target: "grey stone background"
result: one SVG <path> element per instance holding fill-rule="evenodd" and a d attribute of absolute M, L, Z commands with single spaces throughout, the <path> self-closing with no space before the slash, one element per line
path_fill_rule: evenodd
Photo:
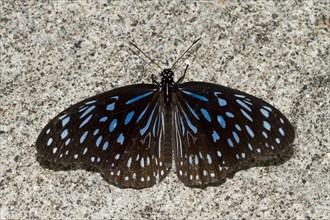
<path fill-rule="evenodd" d="M 184 1 L 62 1 L 9 1 L 1 1 L 0 24 L 1 43 L 0 132 L 1 149 L 0 154 L 0 219 L 40 218 L 45 219 L 110 219 L 270 219 L 329 219 L 329 51 L 330 5 L 329 1 Z M 121 86 L 150 81 L 153 73 L 159 74 L 160 70 L 138 54 L 127 42 L 132 41 L 164 67 L 170 66 L 187 47 L 198 37 L 202 37 L 201 44 L 188 59 L 191 65 L 186 81 L 195 80 L 216 83 L 245 91 L 272 103 L 288 117 L 296 129 L 293 157 L 279 166 L 255 167 L 240 171 L 220 186 L 203 189 L 192 189 L 184 186 L 172 172 L 163 182 L 145 190 L 120 189 L 107 183 L 98 173 L 79 169 L 56 171 L 42 167 L 36 160 L 35 142 L 38 134 L 48 121 L 65 108 L 87 97 Z M 176 71 L 177 75 L 182 74 L 185 65 L 181 62 Z"/>

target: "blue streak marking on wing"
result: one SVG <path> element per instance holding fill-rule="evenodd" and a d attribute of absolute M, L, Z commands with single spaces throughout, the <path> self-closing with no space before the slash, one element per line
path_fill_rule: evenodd
<path fill-rule="evenodd" d="M 65 114 L 61 116 L 60 115 L 59 120 L 62 120 L 65 116 L 66 118 L 67 114 Z"/>
<path fill-rule="evenodd" d="M 80 108 L 78 112 L 81 112 L 85 110 L 85 108 L 86 110 L 88 106 L 83 107 L 85 106 L 83 106 L 78 107 Z"/>
<path fill-rule="evenodd" d="M 250 107 L 242 101 L 238 99 L 235 101 L 240 105 L 246 109 L 251 112 L 252 111 Z"/>
<path fill-rule="evenodd" d="M 179 116 L 180 121 L 181 125 L 182 133 L 183 135 L 185 133 L 185 129 L 183 121 L 181 116 Z"/>
<path fill-rule="evenodd" d="M 153 93 L 154 93 L 155 90 L 153 90 L 153 91 L 145 93 L 141 95 L 137 96 L 134 98 L 126 102 L 126 104 L 131 104 L 149 95 Z"/>
<path fill-rule="evenodd" d="M 186 103 L 190 111 L 194 116 L 197 120 L 201 120 L 200 119 L 197 114 L 190 106 L 186 101 Z"/>
<path fill-rule="evenodd" d="M 84 104 L 88 105 L 96 102 L 96 100 L 92 100 L 87 102 Z"/>
<path fill-rule="evenodd" d="M 150 104 L 150 102 L 139 116 L 136 122 L 137 124 L 139 122 L 147 110 Z"/>
<path fill-rule="evenodd" d="M 208 99 L 206 97 L 199 95 L 198 94 L 187 91 L 181 89 L 182 92 L 193 97 L 198 99 L 202 101 L 208 101 Z"/>
<path fill-rule="evenodd" d="M 246 129 L 247 130 L 249 135 L 253 138 L 254 138 L 254 133 L 248 125 L 245 125 Z"/>
<path fill-rule="evenodd" d="M 159 116 L 158 114 L 155 120 L 155 122 L 153 126 L 153 136 L 156 136 L 158 129 L 159 125 L 158 127 L 159 121 Z"/>
<path fill-rule="evenodd" d="M 95 109 L 96 106 L 94 105 L 85 110 L 81 116 L 80 115 L 80 119 L 84 117 L 94 109 Z"/>
<path fill-rule="evenodd" d="M 233 133 L 234 138 L 237 143 L 241 142 L 240 141 L 239 137 L 235 131 L 231 132 Z"/>
<path fill-rule="evenodd" d="M 91 119 L 93 115 L 91 115 L 85 119 L 80 125 L 79 128 L 83 127 L 86 123 L 88 123 L 90 119 Z"/>
<path fill-rule="evenodd" d="M 88 131 L 85 131 L 81 137 L 80 140 L 80 144 L 83 143 L 86 138 L 88 134 Z"/>
<path fill-rule="evenodd" d="M 101 142 L 103 137 L 101 136 L 99 136 L 96 142 L 96 145 L 98 148 Z"/>
<path fill-rule="evenodd" d="M 249 114 L 245 111 L 242 109 L 240 109 L 240 110 L 245 117 L 252 122 L 253 122 L 253 120 Z"/>
<path fill-rule="evenodd" d="M 156 108 L 158 104 L 157 103 L 152 111 L 152 113 L 150 115 L 146 125 L 144 128 L 140 129 L 140 134 L 143 135 L 144 135 L 144 134 L 150 126 L 151 121 Z"/>
<path fill-rule="evenodd" d="M 187 123 L 191 130 L 195 133 L 197 133 L 197 128 L 193 125 L 185 112 L 182 108 L 181 106 L 180 106 L 183 113 L 186 121 L 187 121 Z"/>
<path fill-rule="evenodd" d="M 253 104 L 249 101 L 245 99 L 242 101 L 252 106 Z"/>

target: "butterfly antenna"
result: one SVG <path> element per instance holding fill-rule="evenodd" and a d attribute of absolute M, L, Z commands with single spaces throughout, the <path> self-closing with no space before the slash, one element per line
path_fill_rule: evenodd
<path fill-rule="evenodd" d="M 153 63 L 157 66 L 162 70 L 164 69 L 151 58 L 138 47 L 133 43 L 132 42 L 128 42 L 133 46 L 145 56 Z"/>
<path fill-rule="evenodd" d="M 173 68 L 177 63 L 180 59 L 181 60 L 184 55 L 201 39 L 201 37 L 199 38 L 193 42 L 189 48 L 175 61 L 171 68 L 172 70 Z"/>

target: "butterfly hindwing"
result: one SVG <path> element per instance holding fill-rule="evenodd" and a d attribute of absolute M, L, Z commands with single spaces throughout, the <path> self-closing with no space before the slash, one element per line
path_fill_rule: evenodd
<path fill-rule="evenodd" d="M 163 104 L 157 85 L 152 85 L 141 84 L 115 89 L 87 99 L 72 106 L 65 110 L 52 120 L 48 124 L 39 135 L 36 143 L 38 155 L 50 161 L 64 163 L 81 163 L 94 166 L 100 169 L 106 179 L 111 182 L 121 187 L 127 187 L 140 188 L 149 187 L 155 184 L 158 178 L 162 179 L 167 173 L 164 171 L 163 162 L 164 129 Z"/>
<path fill-rule="evenodd" d="M 208 83 L 196 82 L 190 82 L 179 85 L 178 91 L 174 95 L 174 100 L 173 118 L 175 138 L 173 142 L 176 160 L 177 174 L 180 180 L 189 186 L 203 186 L 212 183 L 216 183 L 225 179 L 228 173 L 242 163 L 250 160 L 256 158 L 266 157 L 278 154 L 286 150 L 292 144 L 294 137 L 294 131 L 292 126 L 283 114 L 266 102 L 251 95 L 232 89 L 218 85 Z"/>

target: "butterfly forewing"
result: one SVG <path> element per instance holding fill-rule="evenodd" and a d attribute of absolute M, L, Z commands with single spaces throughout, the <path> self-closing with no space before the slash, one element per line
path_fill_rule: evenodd
<path fill-rule="evenodd" d="M 179 179 L 187 185 L 192 186 L 201 186 L 221 181 L 226 178 L 227 174 L 241 163 L 256 158 L 266 157 L 278 154 L 289 148 L 294 138 L 294 131 L 292 126 L 283 114 L 269 104 L 262 100 L 248 94 L 232 89 L 218 85 L 208 83 L 196 82 L 180 84 L 178 90 L 174 96 L 173 120 L 175 139 L 173 142 L 175 152 L 177 172 Z"/>
<path fill-rule="evenodd" d="M 148 187 L 154 185 L 158 177 L 162 179 L 167 173 L 162 165 L 164 164 L 163 158 L 164 132 L 163 102 L 160 98 L 160 93 L 156 85 L 148 85 L 142 84 L 140 85 L 128 86 L 109 91 L 105 93 L 89 98 L 70 107 L 61 113 L 51 121 L 47 125 L 40 134 L 36 143 L 38 154 L 50 161 L 65 163 L 81 163 L 91 165 L 100 169 L 104 176 L 111 182 L 121 187 L 128 187 L 139 188 Z"/>

